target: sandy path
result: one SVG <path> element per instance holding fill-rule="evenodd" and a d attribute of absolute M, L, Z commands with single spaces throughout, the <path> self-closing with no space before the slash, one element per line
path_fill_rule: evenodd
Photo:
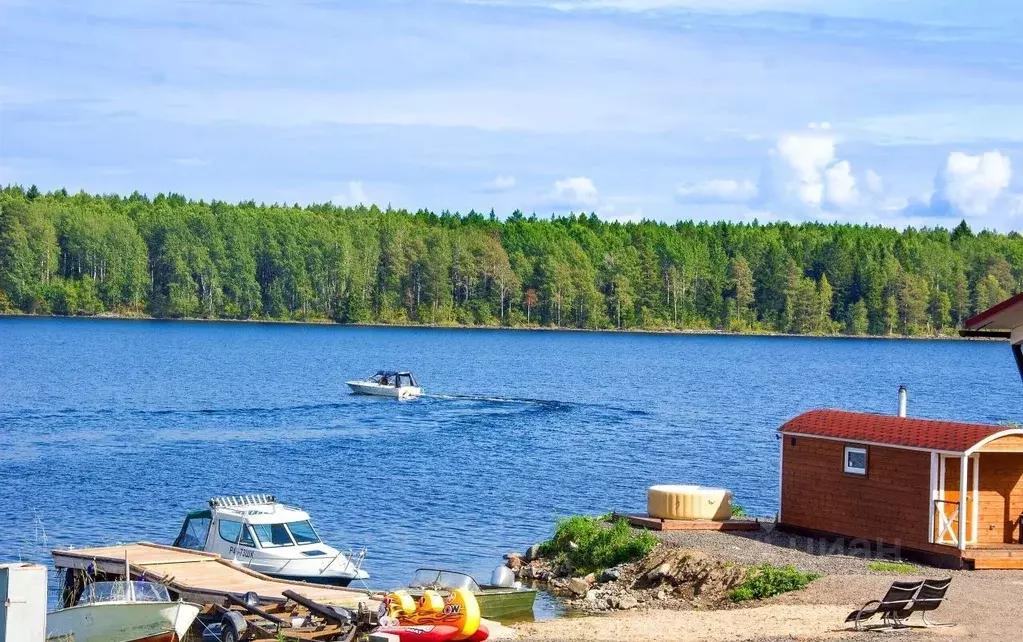
<path fill-rule="evenodd" d="M 734 642 L 770 637 L 808 636 L 817 639 L 848 633 L 839 625 L 851 609 L 843 606 L 823 605 L 771 605 L 762 607 L 716 611 L 674 611 L 658 610 L 622 613 L 611 616 L 561 619 L 545 622 L 516 625 L 520 640 L 582 640 L 596 642 L 657 642 L 668 640 L 679 642 L 703 642 L 707 641 Z"/>

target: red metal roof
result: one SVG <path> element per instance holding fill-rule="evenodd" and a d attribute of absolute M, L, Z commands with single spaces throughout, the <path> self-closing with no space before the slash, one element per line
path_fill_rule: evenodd
<path fill-rule="evenodd" d="M 1023 325 L 1023 293 L 1020 293 L 966 320 L 963 326 L 968 330 L 979 330 L 983 329 L 994 330 L 1010 330 Z"/>
<path fill-rule="evenodd" d="M 952 422 L 824 409 L 808 411 L 788 421 L 780 427 L 779 431 L 786 434 L 793 433 L 857 442 L 868 442 L 896 447 L 946 451 L 962 453 L 991 435 L 1008 430 L 1003 426 Z"/>

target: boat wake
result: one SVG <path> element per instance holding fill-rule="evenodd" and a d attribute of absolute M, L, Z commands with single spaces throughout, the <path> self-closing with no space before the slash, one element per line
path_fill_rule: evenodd
<path fill-rule="evenodd" d="M 497 403 L 504 403 L 547 406 L 562 406 L 566 403 L 558 401 L 526 398 L 514 398 L 478 395 L 438 394 L 424 394 L 420 397 L 443 400 L 454 400 L 484 402 Z"/>

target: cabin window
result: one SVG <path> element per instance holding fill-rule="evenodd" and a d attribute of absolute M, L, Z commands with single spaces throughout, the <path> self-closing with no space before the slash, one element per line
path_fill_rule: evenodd
<path fill-rule="evenodd" d="M 844 463 L 844 472 L 849 474 L 865 476 L 867 472 L 867 448 L 846 446 L 845 448 Z"/>
<path fill-rule="evenodd" d="M 284 523 L 275 523 L 273 524 L 254 524 L 252 527 L 260 543 L 263 548 L 287 546 L 293 545 L 293 542 Z"/>
<path fill-rule="evenodd" d="M 174 543 L 174 546 L 196 550 L 202 550 L 205 546 L 211 523 L 211 519 L 207 511 L 196 516 L 189 516 L 186 520 L 177 538 Z"/>
<path fill-rule="evenodd" d="M 244 546 L 255 548 L 255 543 L 252 537 L 248 528 L 242 527 L 241 537 L 238 543 Z"/>
<path fill-rule="evenodd" d="M 239 522 L 221 519 L 219 523 L 218 531 L 221 538 L 226 541 L 232 543 L 237 543 L 240 534 L 242 530 L 242 524 Z"/>
<path fill-rule="evenodd" d="M 309 521 L 288 522 L 288 527 L 296 543 L 300 545 L 305 544 L 312 544 L 319 543 L 320 539 Z"/>

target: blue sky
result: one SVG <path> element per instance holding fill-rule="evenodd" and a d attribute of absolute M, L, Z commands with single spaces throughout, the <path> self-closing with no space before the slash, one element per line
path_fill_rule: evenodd
<path fill-rule="evenodd" d="M 591 210 L 606 218 L 854 221 L 897 225 L 954 225 L 963 216 L 977 228 L 1020 229 L 1023 221 L 1023 58 L 1023 8 L 1012 2 L 733 0 L 441 0 L 354 2 L 175 1 L 71 2 L 0 0 L 0 181 L 95 192 L 174 191 L 204 199 L 391 204 L 396 207 L 538 213 Z"/>

